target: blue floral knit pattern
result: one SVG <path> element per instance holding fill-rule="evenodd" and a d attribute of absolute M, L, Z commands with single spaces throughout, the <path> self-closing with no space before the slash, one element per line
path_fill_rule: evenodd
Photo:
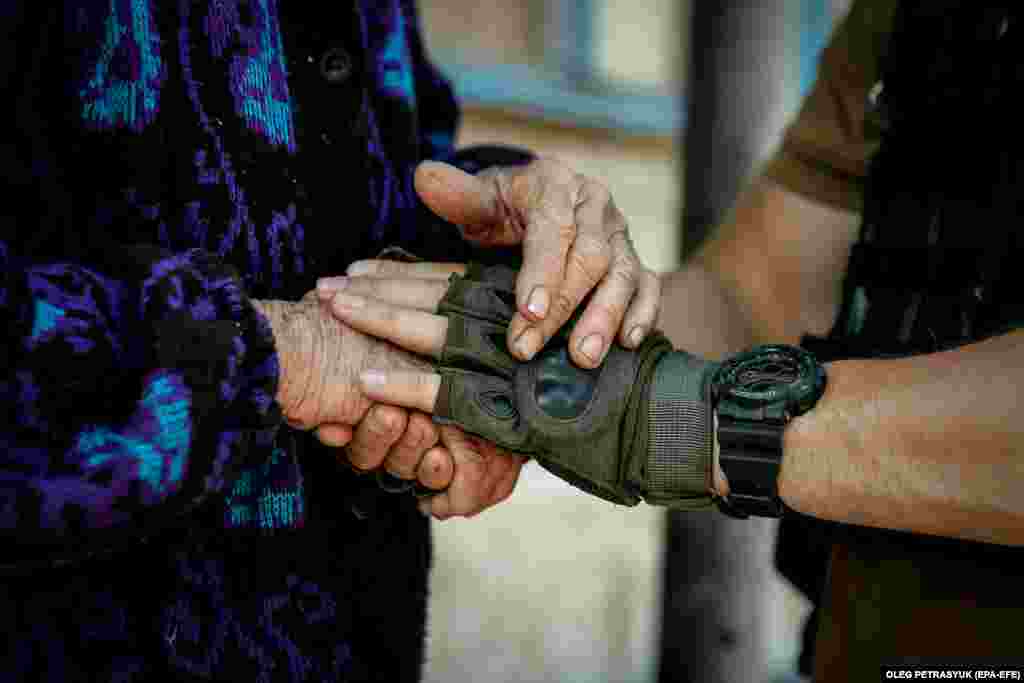
<path fill-rule="evenodd" d="M 279 372 L 271 331 L 249 302 L 251 298 L 299 299 L 323 277 L 395 243 L 427 257 L 464 258 L 467 253 L 455 230 L 432 217 L 415 197 L 411 172 L 424 158 L 450 158 L 457 115 L 450 88 L 424 56 L 416 14 L 409 0 L 302 3 L 277 0 L 75 0 L 63 3 L 8 3 L 3 11 L 0 68 L 6 69 L 10 100 L 2 157 L 8 209 L 0 237 L 0 628 L 17 638 L 0 651 L 0 670 L 16 681 L 416 681 L 421 667 L 429 548 L 428 526 L 411 498 L 383 495 L 334 465 L 337 455 L 282 425 L 274 400 Z M 359 68 L 345 87 L 330 89 L 315 71 L 322 51 L 341 42 Z"/>
<path fill-rule="evenodd" d="M 276 447 L 271 458 L 258 467 L 249 468 L 240 473 L 225 501 L 225 516 L 224 523 L 226 527 L 257 527 L 261 529 L 294 528 L 302 525 L 304 500 L 300 481 L 297 486 L 292 480 L 293 470 L 291 461 L 287 453 Z"/>
<path fill-rule="evenodd" d="M 100 29 L 102 37 L 95 47 L 95 57 L 80 93 L 82 104 L 82 116 L 88 122 L 101 128 L 126 127 L 139 131 L 152 122 L 157 112 L 161 87 L 166 77 L 165 67 L 160 54 L 160 37 L 155 26 L 151 0 L 111 0 L 107 3 L 82 4 L 75 14 L 79 30 L 88 32 Z"/>
<path fill-rule="evenodd" d="M 245 48 L 236 52 L 230 59 L 231 88 L 237 114 L 245 119 L 250 128 L 265 136 L 271 144 L 284 146 L 295 152 L 294 128 L 281 35 L 276 20 L 277 15 L 275 0 L 254 0 L 248 4 L 252 19 L 250 23 L 243 22 L 241 18 L 240 0 L 224 0 L 218 3 L 211 3 L 204 23 L 212 54 L 218 58 L 224 58 L 231 45 L 236 42 Z"/>

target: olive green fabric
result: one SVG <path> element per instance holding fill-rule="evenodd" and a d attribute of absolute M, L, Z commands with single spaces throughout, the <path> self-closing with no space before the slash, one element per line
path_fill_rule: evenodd
<path fill-rule="evenodd" d="M 710 419 L 653 428 L 651 424 L 652 386 L 660 360 L 681 354 L 694 361 L 672 366 L 686 370 L 687 377 L 679 377 L 666 400 L 679 397 L 679 387 L 691 387 L 684 398 L 696 404 L 706 399 L 704 375 L 713 365 L 674 351 L 664 335 L 653 333 L 636 352 L 613 345 L 599 369 L 581 369 L 571 361 L 567 346 L 572 323 L 565 326 L 531 362 L 521 362 L 506 351 L 506 329 L 515 311 L 515 271 L 500 266 L 486 267 L 472 265 L 465 276 L 454 276 L 438 311 L 449 319 L 447 338 L 437 369 L 443 380 L 434 410 L 437 421 L 452 423 L 512 451 L 534 456 L 543 467 L 582 490 L 619 504 L 636 505 L 642 497 L 656 504 L 670 504 L 681 499 L 692 504 L 695 497 L 706 497 L 706 477 L 695 477 L 682 465 L 679 478 L 666 474 L 665 466 L 674 460 L 664 455 L 695 453 L 684 444 L 710 443 Z M 702 454 L 698 467 L 710 468 L 710 450 L 696 449 Z M 699 490 L 680 488 L 685 482 Z M 710 407 L 696 412 L 707 416 Z M 668 442 L 677 439 L 682 449 Z"/>
<path fill-rule="evenodd" d="M 656 368 L 649 399 L 644 403 L 648 413 L 647 425 L 649 442 L 646 461 L 647 502 L 682 509 L 695 509 L 709 506 L 714 502 L 709 493 L 712 489 L 713 443 L 714 420 L 710 394 L 712 374 L 721 364 L 708 362 L 686 353 L 674 352 L 661 359 Z"/>
<path fill-rule="evenodd" d="M 863 209 L 863 192 L 868 163 L 880 145 L 880 133 L 871 104 L 872 90 L 880 87 L 881 66 L 892 29 L 897 0 L 855 0 L 846 16 L 833 33 L 829 44 L 820 55 L 816 82 L 803 102 L 799 113 L 789 126 L 775 154 L 764 169 L 765 176 L 789 190 L 831 206 L 857 212 Z"/>

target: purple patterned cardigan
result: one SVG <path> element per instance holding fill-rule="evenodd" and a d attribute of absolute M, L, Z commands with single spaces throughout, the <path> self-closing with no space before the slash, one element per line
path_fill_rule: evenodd
<path fill-rule="evenodd" d="M 425 60 L 412 0 L 313 2 L 270 0 L 71 0 L 3 3 L 1 59 L 8 105 L 2 154 L 6 188 L 0 236 L 0 605 L 0 667 L 4 680 L 53 681 L 233 680 L 238 681 L 414 681 L 421 671 L 430 531 L 411 498 L 385 494 L 338 466 L 335 455 L 283 425 L 273 400 L 278 369 L 269 329 L 247 298 L 299 298 L 322 277 L 393 244 L 435 260 L 470 256 L 454 229 L 431 216 L 415 197 L 410 172 L 422 158 L 447 158 L 469 170 L 528 158 L 513 150 L 491 148 L 452 153 L 457 111 L 449 87 Z"/>

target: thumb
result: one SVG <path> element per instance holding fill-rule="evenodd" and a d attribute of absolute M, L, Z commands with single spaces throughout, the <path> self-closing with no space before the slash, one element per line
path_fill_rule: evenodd
<path fill-rule="evenodd" d="M 451 165 L 442 162 L 426 161 L 418 165 L 414 178 L 415 188 L 422 201 L 438 216 L 460 227 L 465 238 L 485 246 L 499 246 L 508 244 L 502 240 L 504 220 L 500 197 L 495 183 L 467 173 Z"/>

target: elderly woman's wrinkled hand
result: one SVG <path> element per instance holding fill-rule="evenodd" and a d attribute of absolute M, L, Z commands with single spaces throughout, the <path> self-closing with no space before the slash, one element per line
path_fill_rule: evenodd
<path fill-rule="evenodd" d="M 475 176 L 443 163 L 425 162 L 418 167 L 414 182 L 422 201 L 441 217 L 458 226 L 465 239 L 481 247 L 523 246 L 523 260 L 516 284 L 517 313 L 509 325 L 507 339 L 510 351 L 521 360 L 530 360 L 584 303 L 570 340 L 570 354 L 578 366 L 592 369 L 601 363 L 615 338 L 626 349 L 638 348 L 657 320 L 661 284 L 655 273 L 642 265 L 630 238 L 627 222 L 608 190 L 599 180 L 577 173 L 560 161 L 541 159 L 524 166 L 488 168 Z M 349 266 L 348 275 L 387 277 L 413 275 L 423 266 L 408 269 L 405 264 L 386 261 L 362 261 Z M 321 287 L 331 288 L 330 280 Z"/>
<path fill-rule="evenodd" d="M 390 405 L 376 405 L 364 396 L 359 385 L 359 373 L 367 368 L 380 366 L 408 370 L 430 367 L 425 361 L 388 343 L 354 330 L 332 315 L 329 308 L 312 295 L 299 302 L 263 301 L 253 303 L 270 321 L 279 358 L 280 372 L 277 400 L 287 423 L 295 429 L 315 430 L 320 442 L 333 447 L 351 446 L 347 456 L 351 465 L 360 470 L 373 470 L 388 459 L 392 473 L 403 478 L 416 479 L 428 489 L 444 489 L 451 481 L 454 465 L 452 457 L 443 446 L 438 445 L 438 429 L 425 414 Z"/>

